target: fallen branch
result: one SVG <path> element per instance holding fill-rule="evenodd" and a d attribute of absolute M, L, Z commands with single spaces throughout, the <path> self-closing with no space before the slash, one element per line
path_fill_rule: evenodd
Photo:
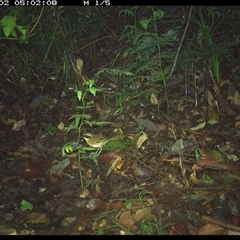
<path fill-rule="evenodd" d="M 203 215 L 202 218 L 202 220 L 212 223 L 216 224 L 220 226 L 228 229 L 231 230 L 240 232 L 240 227 L 238 226 L 237 226 L 223 222 L 222 220 L 212 218 L 212 217 L 207 215 Z"/>

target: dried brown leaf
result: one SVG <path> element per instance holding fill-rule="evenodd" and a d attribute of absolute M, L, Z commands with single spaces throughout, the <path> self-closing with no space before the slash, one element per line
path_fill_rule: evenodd
<path fill-rule="evenodd" d="M 17 131 L 19 131 L 23 125 L 24 126 L 26 124 L 26 120 L 25 119 L 21 119 L 23 120 L 20 120 L 14 123 L 12 129 L 12 130 Z"/>
<path fill-rule="evenodd" d="M 64 227 L 68 226 L 74 222 L 75 220 L 76 222 L 76 217 L 67 217 L 63 219 L 62 222 L 62 226 Z"/>
<path fill-rule="evenodd" d="M 187 226 L 186 222 L 179 222 L 177 223 L 172 226 L 170 232 L 169 230 L 169 235 L 190 235 L 190 232 Z"/>
<path fill-rule="evenodd" d="M 136 118 L 133 119 L 143 128 L 146 128 L 153 131 L 158 132 L 159 132 L 159 128 L 151 121 L 146 119 Z"/>
<path fill-rule="evenodd" d="M 144 207 L 140 205 L 137 210 L 136 207 L 133 206 L 133 208 L 122 213 L 119 217 L 119 222 L 126 227 L 135 231 L 137 228 L 138 223 L 144 220 L 152 221 L 156 216 L 150 212 L 152 212 L 152 207 Z M 133 204 L 134 206 L 134 203 Z"/>
<path fill-rule="evenodd" d="M 106 177 L 110 175 L 110 174 L 113 170 L 118 171 L 118 169 L 122 167 L 123 163 L 123 161 L 121 157 L 117 157 L 112 163 L 110 167 L 107 172 Z"/>
<path fill-rule="evenodd" d="M 137 143 L 137 149 L 139 149 L 142 145 L 148 138 L 145 132 L 144 134 L 143 134 L 138 138 Z"/>
<path fill-rule="evenodd" d="M 208 224 L 207 224 L 203 226 L 199 229 L 198 230 L 197 234 L 200 235 L 218 235 L 223 234 L 224 228 L 216 224 L 210 224 L 212 223 Z"/>
<path fill-rule="evenodd" d="M 25 219 L 28 223 L 33 224 L 45 223 L 49 221 L 49 219 L 47 218 L 45 213 L 37 212 L 32 212 L 28 214 L 26 214 Z"/>
<path fill-rule="evenodd" d="M 152 93 L 151 93 L 150 97 L 150 101 L 152 105 L 157 105 L 159 102 L 157 97 L 156 94 Z"/>
<path fill-rule="evenodd" d="M 122 157 L 124 152 L 121 150 L 116 150 L 116 151 L 105 153 L 107 154 L 101 154 L 99 157 L 102 162 L 110 162 L 114 160 L 119 157 Z"/>

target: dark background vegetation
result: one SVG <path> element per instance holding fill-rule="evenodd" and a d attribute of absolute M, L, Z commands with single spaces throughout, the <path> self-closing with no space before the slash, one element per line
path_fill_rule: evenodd
<path fill-rule="evenodd" d="M 120 6 L 100 7 L 89 7 L 83 6 L 69 7 L 9 7 L 0 9 L 2 18 L 7 15 L 16 16 L 17 20 L 17 25 L 22 26 L 27 30 L 23 41 L 21 34 L 16 38 L 10 36 L 6 38 L 1 30 L 1 83 L 3 88 L 8 88 L 9 95 L 20 94 L 20 88 L 12 88 L 19 85 L 23 76 L 27 81 L 42 88 L 46 87 L 53 93 L 63 88 L 67 88 L 75 83 L 75 60 L 80 57 L 84 63 L 84 70 L 91 78 L 99 70 L 104 67 L 115 67 L 120 68 L 136 61 L 137 52 L 148 55 L 149 49 L 143 48 L 135 51 L 131 58 L 122 56 L 124 51 L 129 48 L 133 48 L 133 43 L 137 33 L 132 31 L 132 36 L 123 37 L 124 34 L 130 33 L 130 29 L 124 32 L 124 26 L 137 26 L 139 20 L 152 17 L 152 11 L 145 7 L 133 10 L 134 16 L 130 14 L 119 14 L 124 8 L 132 11 L 133 7 Z M 238 47 L 239 37 L 239 7 L 235 6 L 201 7 L 204 23 L 210 31 L 214 44 L 205 43 L 204 50 L 199 47 L 197 38 L 202 26 L 197 23 L 200 19 L 195 7 L 190 20 L 190 24 L 182 46 L 177 64 L 177 71 L 181 68 L 182 63 L 192 58 L 199 58 L 200 63 L 216 54 L 219 58 L 219 63 L 224 65 L 231 64 L 238 66 L 239 51 Z M 162 67 L 171 68 L 186 24 L 190 8 L 186 6 L 180 7 L 155 6 L 154 10 L 163 10 L 165 16 L 157 22 L 157 34 L 160 36 L 164 34 L 170 38 L 161 44 L 161 53 L 162 63 Z M 158 52 L 156 46 L 155 47 L 145 61 L 152 61 L 151 57 Z M 170 37 L 171 31 L 175 31 L 175 43 Z M 57 77 L 56 81 L 47 80 L 53 75 Z M 147 30 L 150 34 L 154 30 L 152 25 Z M 140 64 L 145 65 L 143 57 Z M 224 74 L 222 67 L 220 74 Z M 122 63 L 126 58 L 128 62 Z M 150 44 L 154 46 L 156 42 Z"/>

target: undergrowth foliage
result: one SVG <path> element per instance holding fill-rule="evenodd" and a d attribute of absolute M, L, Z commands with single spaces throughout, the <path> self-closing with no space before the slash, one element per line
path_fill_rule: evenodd
<path fill-rule="evenodd" d="M 78 47 L 84 48 L 83 44 L 87 45 L 89 40 L 95 38 L 94 32 L 96 33 L 105 23 L 106 17 L 100 12 L 99 8 L 91 7 L 82 8 L 80 7 L 59 7 L 55 6 L 51 7 L 26 7 L 22 8 L 18 7 L 12 7 L 1 9 L 1 16 L 5 16 L 1 20 L 0 25 L 1 55 L 3 56 L 1 69 L 9 73 L 9 68 L 14 64 L 14 70 L 11 76 L 17 85 L 20 78 L 25 77 L 29 82 L 32 77 L 37 78 L 45 87 L 46 81 L 51 81 L 54 75 L 55 82 L 54 83 L 55 87 L 59 85 L 67 89 L 75 84 L 76 74 L 75 64 L 76 56 L 81 48 Z M 42 80 L 42 78 L 47 78 L 47 80 Z"/>
<path fill-rule="evenodd" d="M 2 73 L 7 72 L 17 85 L 22 76 L 29 81 L 33 76 L 38 78 L 42 85 L 46 86 L 46 80 L 42 80 L 42 76 L 51 82 L 52 76 L 57 76 L 55 85 L 62 85 L 67 89 L 76 83 L 76 74 L 75 63 L 76 57 L 84 47 L 95 40 L 110 15 L 96 7 L 71 7 L 32 7 L 10 7 L 1 9 L 0 32 L 2 60 L 1 65 Z M 135 6 L 131 7 L 119 8 L 119 21 L 124 17 L 128 19 L 118 40 L 124 44 L 120 53 L 109 68 L 101 69 L 96 77 L 104 70 L 113 75 L 123 75 L 123 86 L 132 84 L 137 86 L 136 81 L 151 82 L 154 90 L 159 93 L 168 102 L 169 95 L 166 86 L 167 79 L 185 26 L 184 19 L 180 21 L 182 10 L 185 20 L 188 8 L 174 7 L 146 7 Z M 186 38 L 180 52 L 176 72 L 183 63 L 187 63 L 191 58 L 199 58 L 198 62 L 203 62 L 208 68 L 206 72 L 211 70 L 215 81 L 219 84 L 221 77 L 220 63 L 227 55 L 232 53 L 232 49 L 237 47 L 239 40 L 239 29 L 237 8 L 212 6 L 208 7 L 196 6 L 191 21 Z M 222 26 L 227 29 L 228 41 L 219 40 L 222 34 Z M 116 65 L 117 58 L 126 59 L 124 66 Z M 161 86 L 156 87 L 160 82 Z M 10 68 L 14 65 L 14 70 Z"/>

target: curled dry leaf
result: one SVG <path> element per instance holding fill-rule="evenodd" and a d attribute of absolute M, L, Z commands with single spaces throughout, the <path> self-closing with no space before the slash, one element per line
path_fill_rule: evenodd
<path fill-rule="evenodd" d="M 112 163 L 110 168 L 109 168 L 107 172 L 106 177 L 110 175 L 110 174 L 113 170 L 115 171 L 119 171 L 123 165 L 123 161 L 121 157 L 117 157 Z"/>
<path fill-rule="evenodd" d="M 117 151 L 109 152 L 105 154 L 100 155 L 99 157 L 102 162 L 111 162 L 119 157 L 123 157 L 124 152 L 120 150 L 115 150 Z"/>
<path fill-rule="evenodd" d="M 60 122 L 57 127 L 57 128 L 59 131 L 63 131 L 65 127 L 64 124 L 65 123 Z"/>
<path fill-rule="evenodd" d="M 145 132 L 144 134 L 143 134 L 138 138 L 137 143 L 137 149 L 139 149 L 142 145 L 148 138 Z"/>
<path fill-rule="evenodd" d="M 15 122 L 12 128 L 12 130 L 17 131 L 19 131 L 21 127 L 25 125 L 26 124 L 26 120 L 24 119 L 22 120 L 18 120 L 20 121 Z"/>
<path fill-rule="evenodd" d="M 202 122 L 196 126 L 191 128 L 189 129 L 193 131 L 194 131 L 204 128 L 206 124 L 206 121 Z"/>
<path fill-rule="evenodd" d="M 202 181 L 198 179 L 197 180 L 196 174 L 194 171 L 190 176 L 190 180 L 196 185 L 201 186 L 205 186 L 206 184 Z"/>
<path fill-rule="evenodd" d="M 96 209 L 102 208 L 104 206 L 104 202 L 101 200 L 97 198 L 93 198 L 88 200 L 87 201 L 85 207 L 91 211 L 95 210 Z"/>
<path fill-rule="evenodd" d="M 157 94 L 151 93 L 150 98 L 150 100 L 151 104 L 156 105 L 159 103 L 158 99 L 156 95 Z"/>

